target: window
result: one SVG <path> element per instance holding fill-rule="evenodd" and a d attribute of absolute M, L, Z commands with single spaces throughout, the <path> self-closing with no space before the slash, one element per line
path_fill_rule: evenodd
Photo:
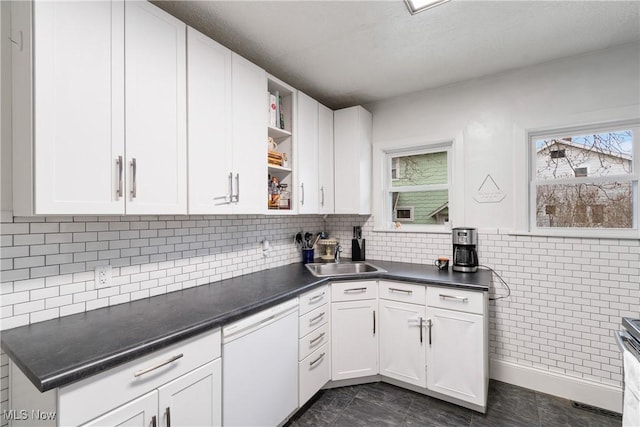
<path fill-rule="evenodd" d="M 421 149 L 385 152 L 386 183 L 385 192 L 388 202 L 385 214 L 387 221 L 393 222 L 396 227 L 404 226 L 425 228 L 436 226 L 442 226 L 449 221 L 449 202 L 451 162 L 450 148 L 452 143 Z"/>
<path fill-rule="evenodd" d="M 636 155 L 640 141 L 639 123 L 626 123 L 616 126 L 600 126 L 552 132 L 538 133 L 530 135 L 532 162 L 530 181 L 531 211 L 531 230 L 552 229 L 601 229 L 623 231 L 638 228 L 638 172 Z"/>

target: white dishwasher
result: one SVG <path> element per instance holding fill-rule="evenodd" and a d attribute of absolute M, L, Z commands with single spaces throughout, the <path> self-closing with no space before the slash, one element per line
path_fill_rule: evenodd
<path fill-rule="evenodd" d="M 297 298 L 245 318 L 222 328 L 223 358 L 223 409 L 222 414 L 224 426 L 276 426 L 280 424 L 298 408 L 298 302 Z"/>

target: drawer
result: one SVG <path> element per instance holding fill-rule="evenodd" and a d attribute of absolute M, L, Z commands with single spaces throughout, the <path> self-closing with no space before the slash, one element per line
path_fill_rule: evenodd
<path fill-rule="evenodd" d="M 331 368 L 330 345 L 327 343 L 299 363 L 299 406 L 302 406 L 318 391 L 330 380 Z"/>
<path fill-rule="evenodd" d="M 150 354 L 59 389 L 59 425 L 78 425 L 136 398 L 221 356 L 221 334 L 219 329 L 180 342 Z"/>
<path fill-rule="evenodd" d="M 314 351 L 326 343 L 330 342 L 330 323 L 326 321 L 323 325 L 312 331 L 305 336 L 299 339 L 299 360 L 302 360 L 310 355 Z"/>
<path fill-rule="evenodd" d="M 330 304 L 325 304 L 307 313 L 299 318 L 299 338 L 303 337 L 315 329 L 324 324 L 329 320 L 330 316 Z"/>
<path fill-rule="evenodd" d="M 376 299 L 377 295 L 378 285 L 377 281 L 349 281 L 345 282 L 334 282 L 331 286 L 331 297 L 333 302 L 342 301 L 347 301 L 371 299 Z"/>
<path fill-rule="evenodd" d="M 330 301 L 330 289 L 328 285 L 324 285 L 303 294 L 299 298 L 299 314 L 302 315 Z"/>
<path fill-rule="evenodd" d="M 427 289 L 427 305 L 431 307 L 435 307 L 471 313 L 484 314 L 484 300 L 487 294 L 482 291 L 472 291 L 459 289 L 451 287 L 435 287 L 429 286 Z"/>
<path fill-rule="evenodd" d="M 379 298 L 395 301 L 411 303 L 416 304 L 423 305 L 425 304 L 426 286 L 418 284 L 411 284 L 403 282 L 383 281 L 379 281 Z"/>

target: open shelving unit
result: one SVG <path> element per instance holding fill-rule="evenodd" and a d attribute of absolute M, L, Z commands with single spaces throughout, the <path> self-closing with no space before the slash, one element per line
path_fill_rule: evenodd
<path fill-rule="evenodd" d="M 281 116 L 285 127 L 279 127 L 271 121 L 271 112 L 268 117 L 268 137 L 273 139 L 277 146 L 273 157 L 282 156 L 283 161 L 273 163 L 268 156 L 267 160 L 268 170 L 267 184 L 269 188 L 267 203 L 268 212 L 275 213 L 294 213 L 294 178 L 293 174 L 294 152 L 294 142 L 296 90 L 273 76 L 268 76 L 268 89 L 269 95 L 279 95 Z M 278 197 L 274 197 L 273 186 L 272 182 L 275 177 L 280 187 Z M 270 108 L 271 100 L 268 106 Z"/>

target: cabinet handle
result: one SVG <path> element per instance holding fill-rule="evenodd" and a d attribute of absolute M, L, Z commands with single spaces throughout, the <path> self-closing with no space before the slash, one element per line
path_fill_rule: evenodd
<path fill-rule="evenodd" d="M 376 332 L 376 312 L 377 311 L 373 310 L 373 333 L 375 336 Z"/>
<path fill-rule="evenodd" d="M 170 407 L 167 407 L 165 412 L 166 416 L 166 425 L 167 427 L 171 427 L 171 422 Z"/>
<path fill-rule="evenodd" d="M 424 319 L 421 317 L 419 318 L 420 322 L 419 326 L 420 332 L 420 343 L 423 343 L 423 327 Z"/>
<path fill-rule="evenodd" d="M 240 184 L 239 186 L 240 180 L 240 176 L 238 172 L 236 175 L 236 189 L 235 202 L 238 203 L 240 199 L 239 197 L 240 193 Z"/>
<path fill-rule="evenodd" d="M 165 361 L 161 362 L 158 364 L 148 368 L 143 369 L 134 373 L 134 377 L 138 377 L 143 375 L 147 373 L 162 367 L 175 361 L 183 357 L 183 353 L 173 356 Z"/>
<path fill-rule="evenodd" d="M 321 186 L 320 190 L 321 192 L 321 206 L 324 206 L 325 197 L 324 192 L 324 186 Z"/>
<path fill-rule="evenodd" d="M 315 360 L 310 362 L 310 367 L 314 367 L 315 364 L 319 362 L 324 358 L 325 354 L 326 353 L 321 353 L 317 359 Z"/>
<path fill-rule="evenodd" d="M 325 333 L 323 331 L 320 335 L 313 339 L 309 342 L 311 347 L 315 346 L 315 345 L 318 341 L 322 340 L 322 339 L 325 335 Z"/>
<path fill-rule="evenodd" d="M 137 163 L 135 158 L 133 158 L 131 162 L 132 172 L 132 182 L 131 197 L 136 199 L 137 195 Z"/>
<path fill-rule="evenodd" d="M 157 427 L 157 419 L 155 415 L 153 416 L 152 417 L 151 422 L 151 426 L 153 427 Z"/>
<path fill-rule="evenodd" d="M 23 37 L 23 33 L 21 29 L 19 32 L 18 30 L 18 40 L 14 40 L 14 38 L 10 37 L 9 36 L 9 41 L 14 44 L 18 47 L 19 51 L 23 51 L 23 41 L 24 43 Z"/>
<path fill-rule="evenodd" d="M 362 287 L 360 288 L 352 288 L 346 289 L 345 288 L 344 293 L 357 292 L 366 292 L 367 288 L 366 287 Z"/>
<path fill-rule="evenodd" d="M 443 299 L 451 299 L 462 302 L 462 303 L 466 303 L 468 302 L 468 298 L 466 297 L 458 296 L 443 294 L 439 294 L 440 298 Z"/>
<path fill-rule="evenodd" d="M 118 156 L 117 162 L 118 170 L 118 186 L 116 192 L 117 197 L 120 198 L 123 196 L 123 166 L 124 168 L 123 162 L 123 158 L 122 156 Z"/>
<path fill-rule="evenodd" d="M 301 183 L 301 205 L 304 206 L 305 193 L 304 192 L 304 183 Z"/>
<path fill-rule="evenodd" d="M 431 319 L 428 319 L 427 322 L 429 342 L 429 345 L 433 344 L 432 343 L 432 328 L 433 324 Z"/>
<path fill-rule="evenodd" d="M 312 319 L 309 320 L 309 324 L 312 325 L 323 318 L 325 314 L 325 312 L 322 312 L 317 316 Z"/>
<path fill-rule="evenodd" d="M 219 200 L 223 199 L 224 201 L 225 202 L 215 204 L 216 206 L 220 205 L 229 204 L 233 201 L 233 189 L 232 178 L 233 176 L 231 172 L 228 177 L 228 193 L 224 196 L 215 197 L 214 200 Z"/>
<path fill-rule="evenodd" d="M 392 292 L 399 292 L 404 293 L 408 295 L 412 295 L 413 291 L 412 290 L 408 290 L 396 288 L 389 288 L 389 291 Z"/>
<path fill-rule="evenodd" d="M 316 302 L 324 297 L 325 293 L 326 292 L 321 292 L 323 293 L 314 296 L 310 298 L 309 299 L 309 303 L 311 304 Z"/>

